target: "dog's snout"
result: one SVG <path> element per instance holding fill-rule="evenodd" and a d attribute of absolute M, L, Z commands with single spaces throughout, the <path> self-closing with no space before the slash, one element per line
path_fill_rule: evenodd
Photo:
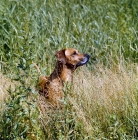
<path fill-rule="evenodd" d="M 87 63 L 89 61 L 90 55 L 89 54 L 85 54 L 85 56 L 83 57 L 87 58 Z"/>
<path fill-rule="evenodd" d="M 83 59 L 78 63 L 77 64 L 76 66 L 79 67 L 77 66 L 81 66 L 85 64 L 89 61 L 89 57 L 91 57 L 87 54 L 85 54 Z"/>
<path fill-rule="evenodd" d="M 86 56 L 89 60 L 90 56 L 89 54 L 85 54 L 85 58 Z"/>

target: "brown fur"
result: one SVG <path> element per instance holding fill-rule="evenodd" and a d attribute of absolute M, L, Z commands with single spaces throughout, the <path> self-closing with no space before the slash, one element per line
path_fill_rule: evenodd
<path fill-rule="evenodd" d="M 61 100 L 65 99 L 64 98 L 63 87 L 63 83 L 70 82 L 72 82 L 73 76 L 74 75 L 72 75 L 76 68 L 83 65 L 87 63 L 89 59 L 89 55 L 79 53 L 76 49 L 70 48 L 67 49 L 64 49 L 57 52 L 55 56 L 57 57 L 57 60 L 55 68 L 51 75 L 48 77 L 44 76 L 40 76 L 39 82 L 40 86 L 39 94 L 40 94 L 38 101 L 40 106 L 40 109 L 44 111 L 45 110 L 52 107 L 57 108 L 63 107 L 62 106 Z M 40 73 L 39 67 L 35 66 L 39 73 Z"/>

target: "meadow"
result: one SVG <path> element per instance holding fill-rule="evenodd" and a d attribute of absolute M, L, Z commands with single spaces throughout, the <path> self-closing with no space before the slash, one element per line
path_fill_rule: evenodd
<path fill-rule="evenodd" d="M 19 140 L 24 139 L 33 140 L 40 140 L 44 139 L 49 140 L 138 140 L 138 0 L 132 0 L 58 0 L 60 1 L 52 0 L 1 0 L 0 3 L 0 140 Z M 37 104 L 38 91 L 36 87 L 39 75 L 33 67 L 32 60 L 39 66 L 43 75 L 48 75 L 53 71 L 56 60 L 54 56 L 57 51 L 63 48 L 69 47 L 76 48 L 81 52 L 90 54 L 90 60 L 87 66 L 82 67 L 77 70 L 74 75 L 74 83 L 73 96 L 68 87 L 64 90 L 65 96 L 65 109 L 61 110 L 56 110 L 41 117 Z"/>

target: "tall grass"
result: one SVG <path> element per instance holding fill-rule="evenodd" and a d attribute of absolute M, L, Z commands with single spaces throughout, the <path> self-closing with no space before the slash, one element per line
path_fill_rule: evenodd
<path fill-rule="evenodd" d="M 0 88 L 1 113 L 0 120 L 0 139 L 87 139 L 137 139 L 138 135 L 138 111 L 137 107 L 138 101 L 137 73 L 138 51 L 138 1 L 134 0 L 69 0 L 71 1 L 61 0 L 57 1 L 53 0 L 24 0 L 20 1 L 16 0 L 1 0 L 0 4 Z M 49 75 L 53 69 L 55 60 L 54 55 L 56 51 L 68 47 L 73 47 L 84 53 L 89 53 L 91 57 L 87 68 L 81 68 L 76 73 L 74 77 L 74 91 L 70 97 L 70 91 L 66 90 L 65 109 L 60 111 L 49 113 L 49 116 L 40 116 L 37 106 L 37 92 L 35 86 L 37 82 L 38 76 L 35 70 L 31 68 L 31 64 L 32 60 L 38 64 L 41 70 L 44 75 Z"/>
<path fill-rule="evenodd" d="M 16 87 L 15 91 L 8 90 L 10 98 L 6 102 L 6 108 L 1 117 L 1 124 L 0 135 L 2 139 L 18 138 L 21 139 L 25 138 L 30 139 L 84 139 L 137 139 L 138 131 L 138 124 L 137 120 L 138 108 L 138 98 L 137 94 L 138 90 L 137 86 L 138 82 L 138 76 L 135 71 L 136 70 L 135 66 L 130 67 L 126 67 L 121 63 L 116 65 L 115 65 L 110 69 L 104 66 L 98 65 L 92 73 L 88 68 L 84 67 L 79 69 L 75 74 L 74 79 L 74 90 L 72 91 L 65 90 L 65 108 L 62 110 L 49 111 L 45 115 L 41 116 L 37 109 L 36 98 L 37 94 L 33 93 L 33 88 L 25 82 L 25 86 L 21 85 Z M 40 121 L 42 126 L 38 125 Z"/>
<path fill-rule="evenodd" d="M 91 74 L 88 70 L 78 72 L 78 73 L 74 80 L 74 87 L 75 97 L 71 98 L 70 99 L 76 112 L 78 117 L 83 123 L 90 136 L 94 139 L 98 138 L 107 139 L 137 139 L 138 133 L 138 124 L 137 120 L 138 110 L 138 104 L 137 99 L 138 101 L 137 90 L 137 80 L 138 76 L 134 74 L 134 69 L 132 69 L 128 72 L 125 67 L 122 67 L 122 65 L 117 65 L 116 69 L 108 69 L 101 66 L 98 66 L 95 71 Z"/>
<path fill-rule="evenodd" d="M 105 1 L 72 1 L 47 1 L 43 0 L 39 1 L 12 1 L 6 0 L 1 2 L 1 21 L 0 19 L 1 27 L 0 25 L 1 33 L 1 52 L 2 60 L 5 61 L 10 58 L 16 62 L 14 63 L 27 63 L 24 67 L 28 64 L 30 59 L 34 59 L 36 61 L 41 61 L 46 60 L 42 63 L 47 63 L 52 60 L 49 56 L 56 48 L 73 47 L 78 48 L 84 51 L 89 51 L 94 59 L 108 64 L 108 59 L 111 55 L 114 59 L 118 59 L 115 57 L 123 53 L 125 59 L 129 59 L 136 62 L 138 57 L 137 52 L 137 22 L 138 24 L 137 11 L 138 7 L 137 1 L 123 0 L 125 1 Z"/>

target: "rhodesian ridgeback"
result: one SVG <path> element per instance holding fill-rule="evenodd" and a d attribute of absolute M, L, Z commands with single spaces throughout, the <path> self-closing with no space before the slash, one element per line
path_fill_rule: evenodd
<path fill-rule="evenodd" d="M 40 96 L 39 97 L 39 101 L 40 107 L 45 106 L 45 108 L 50 107 L 58 108 L 62 106 L 61 103 L 62 105 L 61 101 L 65 98 L 64 97 L 63 89 L 64 83 L 72 82 L 73 78 L 73 73 L 78 67 L 83 65 L 87 63 L 89 60 L 89 55 L 87 54 L 83 54 L 78 52 L 78 50 L 72 48 L 68 48 L 66 49 L 65 49 L 58 51 L 55 55 L 57 59 L 56 65 L 54 70 L 50 76 L 49 77 L 45 76 L 40 76 L 39 81 L 40 88 L 39 92 Z M 37 67 L 38 72 L 40 72 L 39 68 L 35 65 L 36 69 Z"/>

